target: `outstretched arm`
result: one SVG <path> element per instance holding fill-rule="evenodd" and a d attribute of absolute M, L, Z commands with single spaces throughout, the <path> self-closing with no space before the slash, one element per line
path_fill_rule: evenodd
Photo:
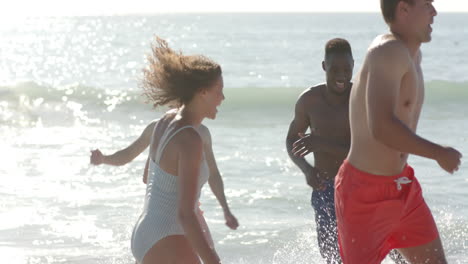
<path fill-rule="evenodd" d="M 156 124 L 159 120 L 155 120 L 148 125 L 137 139 L 127 147 L 114 153 L 110 155 L 103 155 L 99 149 L 91 151 L 90 163 L 94 165 L 107 164 L 107 165 L 120 166 L 127 164 L 140 154 L 149 146 L 152 133 Z"/>
<path fill-rule="evenodd" d="M 410 67 L 414 67 L 405 46 L 401 42 L 393 41 L 380 46 L 371 51 L 368 56 L 369 70 L 367 84 L 367 92 L 366 99 L 369 128 L 374 138 L 389 147 L 403 153 L 408 153 L 436 160 L 442 168 L 451 173 L 459 168 L 461 154 L 454 149 L 443 147 L 427 140 L 419 136 L 397 117 L 396 112 L 401 85 L 402 80 L 405 74 L 410 71 Z"/>
<path fill-rule="evenodd" d="M 223 181 L 218 168 L 216 162 L 212 148 L 212 143 L 211 136 L 209 131 L 206 127 L 202 127 L 203 131 L 204 145 L 205 156 L 209 167 L 209 173 L 210 173 L 208 182 L 211 189 L 213 193 L 217 199 L 223 210 L 224 216 L 226 221 L 226 225 L 230 228 L 236 230 L 239 224 L 235 216 L 231 212 L 225 197 L 224 186 Z"/>

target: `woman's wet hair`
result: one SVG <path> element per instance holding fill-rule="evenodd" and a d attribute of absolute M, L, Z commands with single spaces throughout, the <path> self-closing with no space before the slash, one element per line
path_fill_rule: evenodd
<path fill-rule="evenodd" d="M 155 107 L 164 105 L 179 106 L 189 103 L 197 92 L 208 88 L 221 76 L 222 72 L 220 65 L 205 56 L 199 55 L 184 55 L 171 49 L 166 41 L 156 36 L 155 42 L 152 46 L 152 53 L 147 56 L 148 64 L 147 68 L 143 69 L 143 78 L 140 84 L 149 101 Z"/>

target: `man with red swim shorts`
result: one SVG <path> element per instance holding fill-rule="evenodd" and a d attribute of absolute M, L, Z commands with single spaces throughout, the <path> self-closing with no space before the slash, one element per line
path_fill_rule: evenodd
<path fill-rule="evenodd" d="M 335 179 L 335 202 L 340 250 L 344 264 L 371 264 L 380 263 L 391 249 L 397 248 L 410 263 L 446 263 L 443 247 L 432 215 L 423 198 L 421 188 L 412 169 L 407 163 L 408 154 L 413 154 L 435 160 L 446 171 L 452 173 L 458 169 L 462 155 L 453 148 L 441 146 L 418 136 L 416 130 L 424 98 L 424 84 L 421 66 L 420 44 L 431 41 L 431 25 L 437 13 L 430 0 L 381 0 L 382 13 L 390 29 L 390 33 L 378 36 L 371 44 L 360 72 L 357 76 L 351 91 L 350 100 L 350 114 L 351 144 L 350 151 Z"/>

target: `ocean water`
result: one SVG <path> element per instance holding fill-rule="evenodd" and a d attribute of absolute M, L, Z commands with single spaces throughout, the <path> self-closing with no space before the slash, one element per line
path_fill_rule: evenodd
<path fill-rule="evenodd" d="M 224 71 L 226 100 L 220 109 L 217 120 L 204 122 L 212 132 L 215 156 L 224 179 L 226 192 L 232 211 L 241 223 L 239 229 L 233 232 L 225 226 L 220 208 L 207 187 L 200 200 L 223 263 L 250 264 L 323 263 L 317 247 L 314 217 L 310 202 L 311 191 L 300 172 L 288 158 L 284 141 L 297 97 L 305 88 L 325 80 L 321 65 L 324 43 L 332 37 L 346 37 L 352 45 L 356 63 L 355 74 L 359 70 L 368 45 L 377 34 L 385 32 L 386 28 L 379 14 L 168 14 L 149 16 L 70 17 L 37 17 L 0 24 L 0 154 L 1 158 L 0 173 L 0 245 L 1 263 L 134 263 L 129 248 L 131 230 L 142 208 L 145 187 L 141 180 L 146 152 L 127 165 L 119 167 L 89 165 L 89 150 L 99 147 L 105 153 L 109 154 L 128 145 L 140 134 L 147 123 L 161 115 L 165 109 L 154 110 L 146 104 L 138 83 L 153 36 L 158 35 L 168 40 L 171 46 L 188 54 L 204 54 L 221 63 Z M 423 66 L 427 86 L 426 99 L 418 131 L 420 135 L 439 143 L 456 147 L 464 156 L 460 170 L 453 175 L 446 174 L 434 161 L 416 157 L 409 158 L 424 189 L 424 195 L 436 219 L 449 263 L 468 263 L 468 86 L 468 45 L 468 16 L 464 14 L 442 14 L 436 17 L 432 42 L 423 46 Z"/>

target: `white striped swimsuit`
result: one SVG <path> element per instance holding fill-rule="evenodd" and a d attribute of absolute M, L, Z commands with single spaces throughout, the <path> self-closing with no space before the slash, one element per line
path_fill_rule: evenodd
<path fill-rule="evenodd" d="M 133 231 L 131 241 L 131 249 L 133 255 L 139 263 L 142 263 L 144 257 L 148 250 L 156 244 L 160 240 L 168 236 L 175 235 L 184 235 L 184 231 L 178 219 L 178 212 L 177 208 L 178 198 L 178 185 L 179 177 L 170 174 L 161 169 L 159 165 L 160 159 L 165 147 L 172 137 L 185 128 L 195 128 L 191 126 L 184 126 L 173 133 L 168 137 L 170 129 L 166 129 L 156 150 L 156 162 L 149 158 L 148 179 L 145 200 L 143 211 L 136 224 Z M 201 165 L 198 186 L 198 197 L 199 199 L 201 189 L 208 180 L 209 176 L 209 170 L 204 153 Z M 200 213 L 198 202 L 196 204 L 196 210 Z"/>

